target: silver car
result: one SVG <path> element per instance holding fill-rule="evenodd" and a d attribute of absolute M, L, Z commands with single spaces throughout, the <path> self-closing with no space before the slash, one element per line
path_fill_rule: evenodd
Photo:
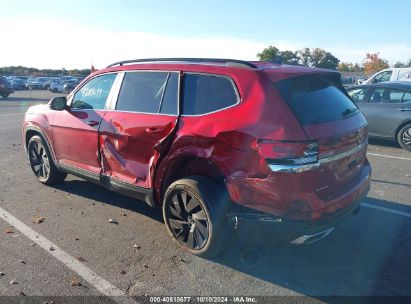
<path fill-rule="evenodd" d="M 411 151 L 411 82 L 396 82 L 390 81 L 367 85 L 354 86 L 347 89 L 348 93 L 363 113 L 369 124 L 369 136 L 372 137 L 397 141 L 402 148 Z"/>

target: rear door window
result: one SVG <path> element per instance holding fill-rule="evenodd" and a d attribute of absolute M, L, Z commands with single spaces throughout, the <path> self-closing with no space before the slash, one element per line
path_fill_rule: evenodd
<path fill-rule="evenodd" d="M 130 72 L 126 73 L 120 90 L 116 107 L 116 110 L 146 113 L 154 113 L 177 114 L 178 73 L 143 71 L 145 72 Z"/>
<path fill-rule="evenodd" d="M 411 70 L 409 71 L 400 71 L 398 75 L 398 81 L 411 81 Z"/>
<path fill-rule="evenodd" d="M 358 109 L 351 99 L 342 91 L 341 87 L 336 84 L 329 79 L 322 76 L 311 75 L 306 76 L 291 78 L 284 80 L 274 84 L 299 121 L 303 126 L 307 125 L 323 123 L 342 119 L 356 113 Z"/>
<path fill-rule="evenodd" d="M 230 78 L 219 76 L 196 74 L 185 74 L 184 77 L 183 105 L 182 114 L 187 115 L 199 115 L 213 112 L 235 105 L 239 102 L 239 98 L 233 82 Z"/>
<path fill-rule="evenodd" d="M 371 96 L 370 102 L 373 103 L 401 103 L 405 92 L 402 90 L 386 88 L 375 88 Z"/>
<path fill-rule="evenodd" d="M 403 101 L 401 102 L 410 102 L 411 100 L 411 92 L 405 92 L 404 96 L 403 97 Z"/>

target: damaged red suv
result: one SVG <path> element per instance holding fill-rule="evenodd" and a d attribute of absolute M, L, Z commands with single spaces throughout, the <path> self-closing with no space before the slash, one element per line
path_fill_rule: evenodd
<path fill-rule="evenodd" d="M 366 156 L 368 134 L 366 120 L 341 86 L 339 73 L 328 70 L 261 62 L 251 62 L 236 60 L 185 58 L 168 58 L 123 61 L 91 74 L 67 97 L 56 97 L 47 104 L 31 107 L 26 113 L 23 125 L 23 137 L 31 168 L 39 181 L 48 185 L 62 182 L 68 173 L 100 184 L 108 188 L 143 201 L 152 206 L 162 207 L 164 220 L 169 234 L 180 246 L 191 253 L 203 256 L 212 256 L 221 249 L 225 233 L 230 226 L 245 232 L 260 225 L 270 225 L 263 232 L 268 235 L 273 232 L 295 244 L 307 243 L 320 239 L 332 231 L 337 223 L 357 210 L 360 202 L 368 192 L 371 169 Z"/>

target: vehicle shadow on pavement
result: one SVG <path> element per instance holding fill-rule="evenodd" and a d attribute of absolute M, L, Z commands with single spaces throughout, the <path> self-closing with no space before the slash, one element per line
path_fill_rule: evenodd
<path fill-rule="evenodd" d="M 162 213 L 160 208 L 152 208 L 142 201 L 124 196 L 120 194 L 109 190 L 101 186 L 82 180 L 66 180 L 63 184 L 53 186 L 57 189 L 106 204 L 133 211 L 151 218 L 163 224 Z"/>
<path fill-rule="evenodd" d="M 268 241 L 264 244 L 250 246 L 244 243 L 234 242 L 223 256 L 213 261 L 263 280 L 286 288 L 298 293 L 315 297 L 343 295 L 365 296 L 374 295 L 411 295 L 411 266 L 409 262 L 409 254 L 411 250 L 411 222 L 410 218 L 373 209 L 362 207 L 359 214 L 349 218 L 327 237 L 314 244 L 301 246 L 283 245 L 277 245 Z M 393 208 L 393 203 L 374 199 L 367 198 L 365 202 L 388 208 Z"/>
<path fill-rule="evenodd" d="M 283 287 L 296 293 L 318 298 L 327 301 L 321 297 L 339 296 L 404 295 L 411 296 L 411 265 L 408 260 L 411 249 L 411 222 L 410 218 L 369 208 L 363 206 L 358 214 L 349 218 L 338 226 L 334 232 L 324 239 L 311 245 L 295 246 L 284 244 L 278 244 L 274 241 L 276 236 L 267 234 L 267 230 L 260 232 L 267 236 L 262 243 L 248 243 L 246 239 L 255 239 L 254 235 L 233 236 L 231 241 L 225 243 L 224 253 L 220 257 L 211 259 L 211 261 L 275 285 Z M 161 208 L 151 208 L 143 202 L 126 197 L 89 182 L 80 180 L 71 180 L 55 187 L 58 189 L 106 204 L 127 209 L 149 217 L 162 223 Z M 411 213 L 411 206 L 400 206 L 395 203 L 366 197 L 365 202 L 370 205 L 392 209 L 396 208 Z"/>

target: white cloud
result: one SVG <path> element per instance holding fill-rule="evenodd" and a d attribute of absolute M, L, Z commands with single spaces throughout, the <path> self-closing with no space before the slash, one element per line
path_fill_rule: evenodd
<path fill-rule="evenodd" d="M 340 46 L 331 48 L 328 50 L 332 53 L 343 62 L 354 62 L 361 63 L 365 58 L 367 53 L 379 53 L 381 58 L 388 60 L 391 65 L 392 65 L 398 61 L 408 61 L 411 57 L 411 46 L 404 43 L 384 43 L 377 45 L 378 44 L 373 44 L 366 47 L 360 47 L 354 48 L 347 46 Z"/>
<path fill-rule="evenodd" d="M 101 68 L 115 61 L 126 59 L 158 57 L 207 57 L 234 58 L 248 60 L 256 60 L 256 54 L 271 44 L 282 50 L 296 50 L 306 47 L 320 47 L 328 50 L 342 61 L 361 62 L 367 52 L 379 52 L 382 57 L 388 59 L 392 63 L 399 60 L 405 61 L 411 57 L 411 46 L 406 44 L 385 44 L 366 46 L 355 48 L 342 45 L 334 46 L 314 45 L 307 41 L 275 41 L 269 40 L 260 42 L 232 37 L 173 37 L 141 32 L 112 31 L 90 28 L 57 20 L 25 18 L 0 19 L 0 28 L 9 30 L 2 31 L 2 45 L 0 51 L 0 66 L 20 65 L 41 68 L 90 68 L 91 60 L 96 68 Z"/>

